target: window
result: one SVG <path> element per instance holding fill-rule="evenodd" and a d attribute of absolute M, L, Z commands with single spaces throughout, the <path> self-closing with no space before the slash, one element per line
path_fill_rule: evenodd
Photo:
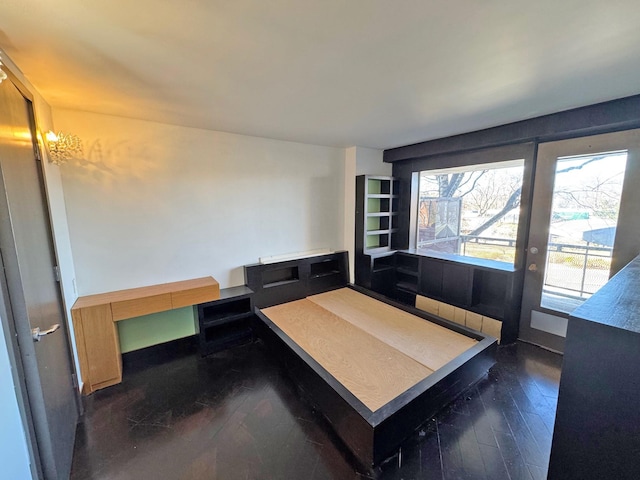
<path fill-rule="evenodd" d="M 435 170 L 420 171 L 416 247 L 419 253 L 430 254 L 448 254 L 489 259 L 513 264 L 518 227 L 520 202 L 524 168 L 524 159 Z"/>

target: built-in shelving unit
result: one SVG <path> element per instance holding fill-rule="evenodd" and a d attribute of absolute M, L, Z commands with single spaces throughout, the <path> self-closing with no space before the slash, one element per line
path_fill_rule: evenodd
<path fill-rule="evenodd" d="M 391 245 L 391 236 L 397 229 L 398 201 L 398 184 L 392 177 L 378 176 L 365 176 L 356 177 L 356 196 L 362 200 L 361 211 L 362 217 L 358 223 L 362 226 L 362 230 L 359 234 L 363 252 L 370 254 L 389 249 Z"/>
<path fill-rule="evenodd" d="M 517 333 L 517 310 L 520 305 L 514 305 L 512 301 L 515 283 L 518 277 L 513 266 L 497 261 L 456 256 L 452 258 L 444 255 L 437 257 L 420 255 L 412 251 L 398 251 L 395 255 L 395 296 L 397 300 L 413 305 L 417 294 L 467 310 L 506 323 L 507 327 L 502 334 L 504 342 L 514 341 Z"/>
<path fill-rule="evenodd" d="M 396 298 L 406 303 L 413 305 L 415 304 L 415 295 L 419 292 L 420 274 L 420 258 L 415 256 L 397 253 L 395 257 L 395 288 Z"/>
<path fill-rule="evenodd" d="M 256 307 L 261 308 L 290 301 L 325 291 L 331 288 L 337 288 L 349 284 L 348 261 L 347 252 L 341 251 L 332 253 L 272 263 L 246 265 L 244 269 L 246 285 L 253 290 L 253 302 Z"/>
<path fill-rule="evenodd" d="M 198 305 L 198 313 L 199 345 L 201 354 L 206 355 L 239 343 L 250 340 L 252 335 L 251 324 L 253 313 L 253 305 L 252 290 L 244 285 L 220 290 L 220 299 Z M 275 283 L 282 284 L 281 280 L 276 279 Z"/>
<path fill-rule="evenodd" d="M 361 175 L 356 178 L 356 229 L 355 252 L 355 271 L 356 283 L 385 295 L 391 295 L 391 289 L 395 281 L 395 263 L 393 258 L 392 239 L 398 228 L 398 220 L 399 184 L 393 177 L 385 176 Z"/>

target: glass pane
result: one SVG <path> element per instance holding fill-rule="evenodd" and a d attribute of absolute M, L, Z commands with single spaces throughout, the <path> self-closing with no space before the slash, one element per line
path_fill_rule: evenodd
<path fill-rule="evenodd" d="M 568 314 L 608 281 L 627 157 L 627 151 L 618 151 L 585 156 L 562 157 L 558 159 L 555 176 L 544 282 L 540 306 Z"/>
<path fill-rule="evenodd" d="M 515 243 L 518 229 L 520 200 L 524 167 L 524 160 L 520 159 L 493 163 L 421 172 L 416 245 L 419 253 L 443 253 L 489 259 L 506 262 L 513 264 L 515 255 Z"/>

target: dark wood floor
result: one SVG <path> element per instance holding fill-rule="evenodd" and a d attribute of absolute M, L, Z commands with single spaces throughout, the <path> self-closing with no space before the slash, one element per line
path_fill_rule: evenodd
<path fill-rule="evenodd" d="M 85 399 L 86 413 L 78 428 L 71 479 L 356 479 L 369 478 L 394 479 L 546 479 L 562 357 L 529 345 L 520 343 L 498 349 L 498 361 L 488 375 L 407 441 L 400 453 L 372 473 L 354 465 L 319 418 L 298 396 L 294 387 L 263 345 L 259 342 L 228 350 L 203 359 L 193 353 L 174 354 L 170 361 L 139 360 L 125 367 L 123 383 L 97 392 Z"/>

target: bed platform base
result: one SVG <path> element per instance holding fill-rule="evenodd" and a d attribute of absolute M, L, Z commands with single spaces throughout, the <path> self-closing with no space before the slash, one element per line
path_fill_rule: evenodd
<path fill-rule="evenodd" d="M 303 287 L 294 296 L 290 290 L 286 295 L 276 295 L 277 301 L 272 301 L 265 290 L 255 309 L 257 320 L 254 331 L 281 360 L 287 372 L 297 386 L 303 398 L 321 414 L 358 462 L 368 469 L 378 465 L 396 453 L 401 444 L 440 410 L 459 396 L 484 376 L 495 362 L 497 343 L 495 338 L 394 301 L 358 286 L 350 285 L 352 289 L 424 319 L 474 339 L 477 343 L 416 384 L 373 412 L 366 406 L 262 312 L 260 308 L 318 293 L 319 288 L 307 293 Z M 337 275 L 335 284 L 328 283 L 323 290 L 331 290 L 345 286 L 345 275 Z M 257 275 L 244 271 L 255 279 Z M 323 261 L 314 257 L 313 262 Z M 287 262 L 286 267 L 291 268 L 292 264 Z M 260 284 L 252 287 L 260 289 Z"/>
<path fill-rule="evenodd" d="M 294 381 L 305 401 L 322 414 L 337 435 L 361 464 L 368 468 L 379 464 L 396 453 L 402 442 L 443 408 L 483 377 L 495 362 L 496 341 L 483 340 L 470 350 L 410 389 L 377 411 L 372 413 L 354 396 L 256 308 L 256 314 L 262 322 L 258 327 L 257 335 L 277 354 L 288 374 Z"/>

